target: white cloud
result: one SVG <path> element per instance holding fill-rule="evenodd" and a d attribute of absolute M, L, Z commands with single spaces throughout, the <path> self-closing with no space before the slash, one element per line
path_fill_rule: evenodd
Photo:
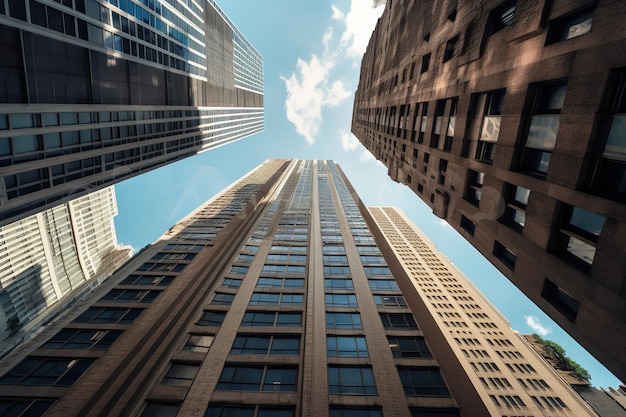
<path fill-rule="evenodd" d="M 343 133 L 341 137 L 342 145 L 344 150 L 349 151 L 355 150 L 358 146 L 360 142 L 358 140 L 352 133 Z"/>
<path fill-rule="evenodd" d="M 370 161 L 375 160 L 375 158 L 372 153 L 371 153 L 367 150 L 363 150 L 363 151 L 360 157 L 360 161 L 364 162 L 365 161 Z"/>
<path fill-rule="evenodd" d="M 285 83 L 287 93 L 285 108 L 287 117 L 294 125 L 298 134 L 303 135 L 309 144 L 313 144 L 323 122 L 322 111 L 326 108 L 332 108 L 338 106 L 352 95 L 353 91 L 348 90 L 340 79 L 333 79 L 332 69 L 339 64 L 352 64 L 355 57 L 360 57 L 364 51 L 377 19 L 384 7 L 374 9 L 369 1 L 357 0 L 352 0 L 350 10 L 346 15 L 337 7 L 332 5 L 332 13 L 328 28 L 322 36 L 322 44 L 324 49 L 321 55 L 312 54 L 308 62 L 298 57 L 295 71 L 288 77 L 280 76 Z M 340 40 L 335 40 L 333 36 L 333 25 L 337 26 L 337 22 L 346 26 Z"/>
<path fill-rule="evenodd" d="M 437 218 L 439 219 L 433 219 L 433 220 L 435 223 L 443 228 L 451 228 L 450 224 L 445 220 L 443 219 Z"/>
<path fill-rule="evenodd" d="M 545 336 L 551 332 L 552 328 L 548 326 L 544 326 L 536 316 L 524 316 L 526 323 L 533 331 L 541 336 Z"/>
<path fill-rule="evenodd" d="M 345 17 L 346 29 L 343 34 L 341 40 L 342 45 L 347 46 L 347 54 L 354 57 L 361 57 L 365 51 L 368 43 L 377 21 L 384 9 L 384 4 L 374 9 L 370 1 L 358 0 L 351 0 L 351 5 L 350 10 Z"/>

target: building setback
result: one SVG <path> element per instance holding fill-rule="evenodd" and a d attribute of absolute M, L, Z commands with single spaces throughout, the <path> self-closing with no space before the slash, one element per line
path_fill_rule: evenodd
<path fill-rule="evenodd" d="M 138 174 L 264 130 L 263 92 L 263 61 L 261 56 L 213 0 L 192 1 L 184 0 L 11 0 L 0 2 L 0 116 L 0 226 L 28 215 Z"/>
<path fill-rule="evenodd" d="M 0 228 L 0 348 L 0 355 L 4 355 L 10 350 L 31 337 L 45 324 L 106 278 L 131 257 L 132 248 L 120 245 L 117 241 L 113 219 L 118 211 L 113 187 L 108 187 L 71 201 L 30 216 Z"/>
<path fill-rule="evenodd" d="M 386 208 L 367 210 L 334 161 L 268 160 L 182 220 L 118 271 L 112 279 L 17 352 L 0 362 L 0 410 L 33 409 L 32 416 L 211 416 L 289 417 L 294 416 L 368 417 L 481 416 L 594 416 L 593 412 L 539 357 L 457 270 L 397 211 Z"/>
<path fill-rule="evenodd" d="M 388 1 L 363 57 L 359 86 L 355 96 L 352 131 L 372 154 L 388 167 L 389 177 L 409 187 L 490 261 L 525 294 L 619 378 L 626 380 L 626 137 L 623 126 L 625 121 L 626 49 L 626 3 L 609 1 L 522 1 L 434 2 L 418 1 Z"/>

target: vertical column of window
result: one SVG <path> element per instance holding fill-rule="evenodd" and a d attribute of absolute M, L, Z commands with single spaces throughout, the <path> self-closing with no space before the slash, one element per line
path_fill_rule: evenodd
<path fill-rule="evenodd" d="M 509 184 L 508 186 L 506 198 L 507 200 L 507 204 L 504 215 L 502 216 L 501 220 L 519 232 L 521 232 L 525 226 L 526 210 L 530 194 L 530 190 L 520 186 L 516 186 Z"/>
<path fill-rule="evenodd" d="M 444 116 L 446 104 L 446 100 L 437 100 L 435 108 L 434 123 L 429 146 L 432 148 L 439 148 L 440 137 L 443 132 L 444 126 Z"/>
<path fill-rule="evenodd" d="M 468 176 L 467 185 L 465 199 L 474 205 L 478 207 L 480 203 L 481 195 L 481 191 L 484 181 L 484 173 L 472 170 L 468 170 Z"/>
<path fill-rule="evenodd" d="M 561 211 L 563 219 L 568 219 L 562 223 L 558 233 L 556 248 L 557 252 L 566 258 L 571 260 L 574 265 L 586 270 L 590 268 L 594 261 L 598 240 L 604 226 L 606 218 L 597 214 L 587 211 L 578 207 L 564 206 Z"/>
<path fill-rule="evenodd" d="M 450 153 L 452 149 L 452 145 L 455 133 L 456 121 L 458 102 L 458 97 L 448 100 L 450 103 L 448 123 L 444 142 L 443 146 L 443 150 Z"/>
<path fill-rule="evenodd" d="M 545 178 L 548 169 L 553 149 L 554 149 L 559 126 L 561 110 L 564 102 L 567 86 L 565 82 L 552 83 L 533 86 L 534 95 L 528 129 L 521 160 L 521 168 L 525 173 Z"/>
<path fill-rule="evenodd" d="M 484 94 L 481 98 L 484 100 L 483 117 L 482 117 L 480 134 L 477 145 L 475 157 L 478 161 L 489 163 L 493 162 L 495 147 L 498 139 L 500 128 L 505 91 L 497 91 Z"/>
<path fill-rule="evenodd" d="M 419 125 L 419 130 L 417 142 L 419 144 L 423 144 L 426 130 L 427 123 L 428 103 L 429 102 L 425 102 L 421 103 L 421 119 Z"/>

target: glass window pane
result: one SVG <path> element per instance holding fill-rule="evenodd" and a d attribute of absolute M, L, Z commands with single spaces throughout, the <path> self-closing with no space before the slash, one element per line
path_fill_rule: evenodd
<path fill-rule="evenodd" d="M 604 217 L 584 210 L 574 206 L 570 222 L 570 224 L 590 233 L 594 235 L 599 236 L 602 229 L 605 221 Z"/>
<path fill-rule="evenodd" d="M 538 115 L 532 117 L 531 123 L 526 144 L 526 147 L 544 150 L 553 150 L 559 126 L 560 115 Z"/>

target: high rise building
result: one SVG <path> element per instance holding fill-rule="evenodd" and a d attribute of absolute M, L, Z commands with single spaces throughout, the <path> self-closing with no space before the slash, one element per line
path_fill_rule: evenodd
<path fill-rule="evenodd" d="M 113 219 L 118 212 L 113 187 L 107 187 L 69 202 L 30 216 L 0 228 L 0 308 L 0 355 L 35 335 L 42 325 L 49 321 L 106 278 L 131 257 L 132 248 L 118 244 Z"/>
<path fill-rule="evenodd" d="M 538 416 L 594 416 L 593 412 L 540 358 L 463 276 L 395 209 L 383 208 L 367 211 L 334 161 L 269 160 L 182 220 L 125 266 L 91 298 L 54 323 L 27 346 L 0 362 L 0 410 L 28 410 L 31 416 L 206 416 L 210 417 L 243 416 L 419 417 Z"/>
<path fill-rule="evenodd" d="M 544 1 L 532 2 L 489 0 L 474 2 L 388 1 L 363 58 L 359 85 L 355 99 L 351 132 L 387 167 L 390 178 L 407 186 L 466 239 L 547 314 L 623 381 L 626 377 L 626 154 L 625 116 L 626 55 L 620 52 L 626 47 L 626 33 L 617 27 L 626 20 L 626 3 L 607 1 Z"/>
<path fill-rule="evenodd" d="M 261 56 L 213 0 L 9 0 L 0 2 L 0 120 L 0 226 L 28 215 L 138 174 L 264 130 L 263 91 L 263 61 Z"/>

